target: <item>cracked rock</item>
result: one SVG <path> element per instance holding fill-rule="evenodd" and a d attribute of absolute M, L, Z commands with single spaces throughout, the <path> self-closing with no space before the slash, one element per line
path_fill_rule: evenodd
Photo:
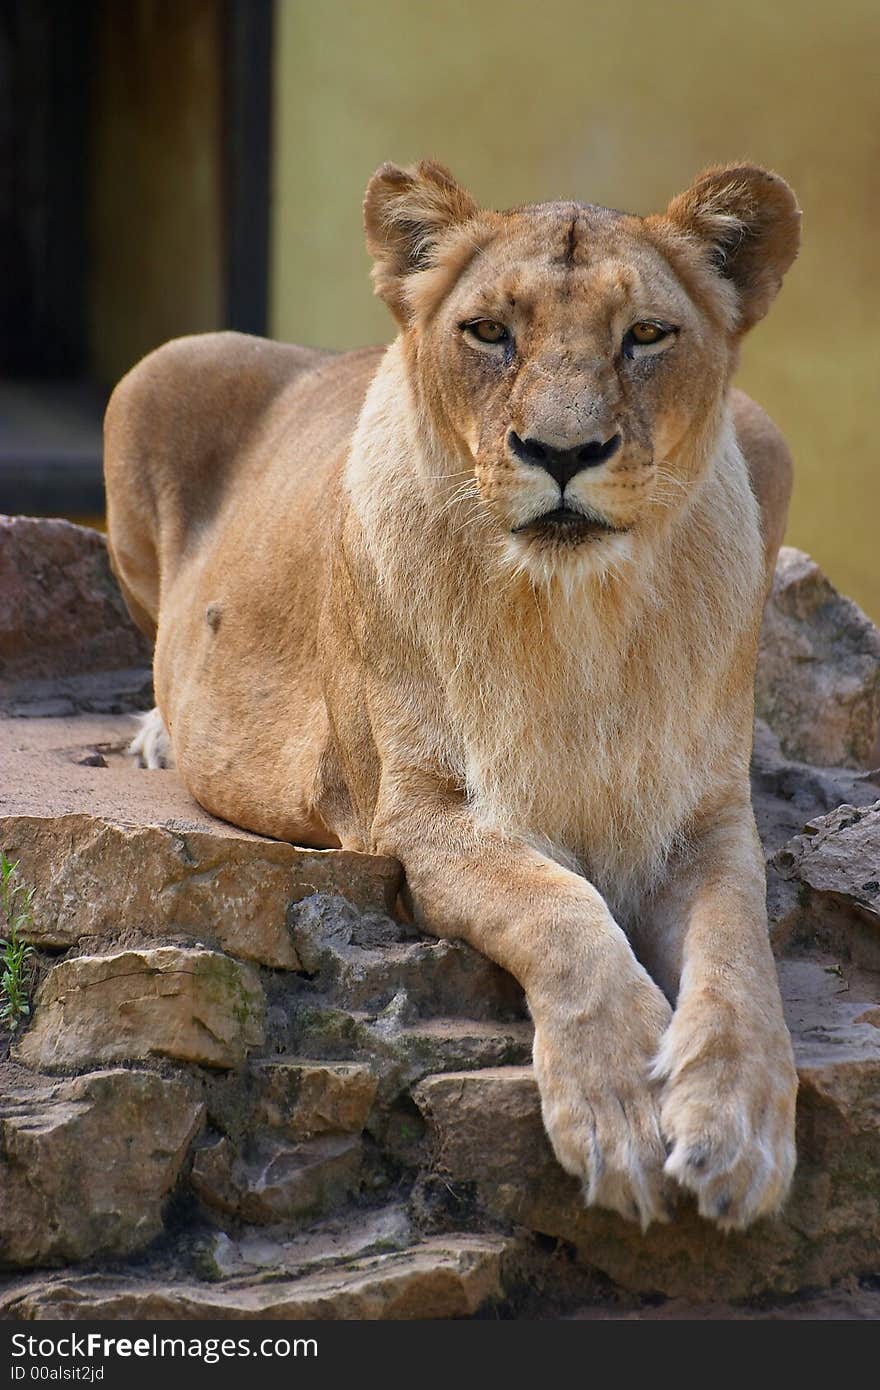
<path fill-rule="evenodd" d="M 0 1263 L 10 1266 L 57 1264 L 101 1254 L 125 1255 L 144 1247 L 162 1231 L 163 1206 L 181 1171 L 191 1143 L 203 1122 L 204 1108 L 191 1087 L 183 1081 L 137 1070 L 106 1070 L 66 1080 L 50 1080 L 6 1064 L 0 1106 Z"/>
<path fill-rule="evenodd" d="M 880 723 L 880 633 L 853 601 L 837 593 L 813 559 L 795 548 L 781 548 L 763 620 L 756 683 L 756 709 L 777 735 L 788 757 L 823 766 L 837 765 L 864 768 L 870 765 L 876 748 Z"/>
<path fill-rule="evenodd" d="M 270 1130 L 285 1134 L 294 1139 L 306 1139 L 328 1133 L 361 1133 L 366 1123 L 377 1092 L 377 1079 L 368 1066 L 351 1063 L 325 1063 L 310 1061 L 260 1060 L 253 1065 L 251 1074 L 254 1096 L 253 1127 L 258 1131 Z"/>
<path fill-rule="evenodd" d="M 808 822 L 802 835 L 794 837 L 772 858 L 771 869 L 791 891 L 774 931 L 774 939 L 794 943 L 818 945 L 835 951 L 869 969 L 880 970 L 880 800 L 868 807 L 840 806 L 830 814 Z"/>
<path fill-rule="evenodd" d="M 278 1138 L 263 1138 L 250 1147 L 243 1156 L 226 1136 L 196 1151 L 191 1176 L 192 1187 L 209 1207 L 258 1225 L 317 1216 L 341 1204 L 358 1185 L 362 1159 L 362 1145 L 358 1135 L 329 1135 L 294 1145 Z"/>
<path fill-rule="evenodd" d="M 112 1061 L 165 1057 L 221 1068 L 233 1067 L 263 1041 L 265 998 L 256 971 L 217 952 L 169 946 L 66 959 L 51 969 L 36 994 L 33 1024 L 16 1048 L 17 1058 L 27 1065 L 48 1070 L 61 1070 Z"/>
<path fill-rule="evenodd" d="M 395 860 L 351 852 L 305 850 L 224 827 L 214 829 L 203 813 L 206 828 L 183 830 L 172 826 L 128 824 L 112 816 L 79 813 L 42 816 L 0 815 L 0 836 L 9 856 L 20 861 L 21 880 L 35 887 L 34 920 L 27 936 L 35 945 L 54 948 L 160 934 L 212 942 L 240 957 L 274 968 L 296 970 L 301 967 L 286 920 L 290 905 L 316 893 L 329 877 L 336 879 L 337 889 L 362 906 L 384 906 L 396 896 L 400 867 Z M 142 781 L 156 774 L 140 773 Z"/>
<path fill-rule="evenodd" d="M 105 1320 L 159 1319 L 388 1320 L 470 1317 L 505 1294 L 504 1261 L 515 1243 L 501 1236 L 455 1232 L 422 1241 L 407 1250 L 373 1255 L 291 1280 L 255 1281 L 244 1278 L 218 1285 L 102 1274 L 63 1278 L 13 1287 L 0 1301 L 0 1315 L 16 1319 Z"/>

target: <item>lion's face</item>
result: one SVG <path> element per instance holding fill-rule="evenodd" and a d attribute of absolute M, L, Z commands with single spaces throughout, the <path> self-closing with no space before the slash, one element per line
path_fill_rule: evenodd
<path fill-rule="evenodd" d="M 525 211 L 503 220 L 497 236 L 474 258 L 418 328 L 417 361 L 434 419 L 459 457 L 471 464 L 481 499 L 519 555 L 568 558 L 577 551 L 615 543 L 673 500 L 680 479 L 677 447 L 695 422 L 716 404 L 729 370 L 731 350 L 725 329 L 692 299 L 658 250 L 634 233 L 633 220 L 577 206 L 557 205 Z"/>
<path fill-rule="evenodd" d="M 643 219 L 577 203 L 544 204 L 504 214 L 482 212 L 439 166 L 424 165 L 409 173 L 386 166 L 370 184 L 365 210 L 378 288 L 402 323 L 415 392 L 431 423 L 452 497 L 459 496 L 502 536 L 508 557 L 536 574 L 627 552 L 633 536 L 649 531 L 684 504 L 705 465 L 720 422 L 719 408 L 735 363 L 739 337 L 765 310 L 797 248 L 798 212 L 789 188 L 774 176 L 749 168 L 707 174 L 661 216 Z"/>

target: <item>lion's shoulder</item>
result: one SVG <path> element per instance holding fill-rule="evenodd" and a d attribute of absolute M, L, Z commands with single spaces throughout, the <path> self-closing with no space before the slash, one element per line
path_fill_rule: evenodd
<path fill-rule="evenodd" d="M 771 577 L 778 550 L 783 540 L 788 509 L 793 483 L 793 459 L 782 433 L 765 410 L 741 390 L 734 389 L 731 400 L 733 420 L 738 442 L 748 468 L 750 483 L 760 508 L 767 581 Z"/>

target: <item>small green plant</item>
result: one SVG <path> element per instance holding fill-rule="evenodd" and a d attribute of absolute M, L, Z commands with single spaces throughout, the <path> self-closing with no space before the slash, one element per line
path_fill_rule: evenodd
<path fill-rule="evenodd" d="M 0 939 L 0 1022 L 13 1034 L 30 1012 L 29 995 L 33 973 L 32 958 L 34 954 L 33 948 L 20 940 L 20 931 L 32 918 L 31 906 L 33 890 L 16 881 L 18 861 L 13 862 L 0 849 L 0 929 L 5 933 Z"/>

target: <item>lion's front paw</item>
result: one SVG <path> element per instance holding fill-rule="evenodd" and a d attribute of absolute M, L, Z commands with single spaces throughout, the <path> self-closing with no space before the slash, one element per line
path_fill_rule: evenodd
<path fill-rule="evenodd" d="M 660 1105 L 662 1126 L 670 1148 L 664 1171 L 697 1197 L 699 1213 L 725 1230 L 743 1229 L 758 1218 L 778 1212 L 787 1196 L 796 1162 L 794 1131 L 797 1080 L 789 1036 L 782 1022 L 772 1028 L 760 1023 L 751 1030 L 742 1024 L 727 1031 L 698 1020 L 698 1010 L 677 1012 L 663 1041 L 653 1069 L 654 1076 L 665 1081 Z"/>
<path fill-rule="evenodd" d="M 664 997 L 647 979 L 628 995 L 626 1015 L 604 1011 L 563 1016 L 556 1010 L 536 1018 L 534 1064 L 540 1090 L 545 1127 L 561 1166 L 582 1181 L 587 1203 L 612 1210 L 646 1228 L 654 1220 L 669 1220 L 663 1167 L 666 1154 L 657 1103 L 659 1088 L 649 1083 L 650 1064 L 671 1012 Z"/>

